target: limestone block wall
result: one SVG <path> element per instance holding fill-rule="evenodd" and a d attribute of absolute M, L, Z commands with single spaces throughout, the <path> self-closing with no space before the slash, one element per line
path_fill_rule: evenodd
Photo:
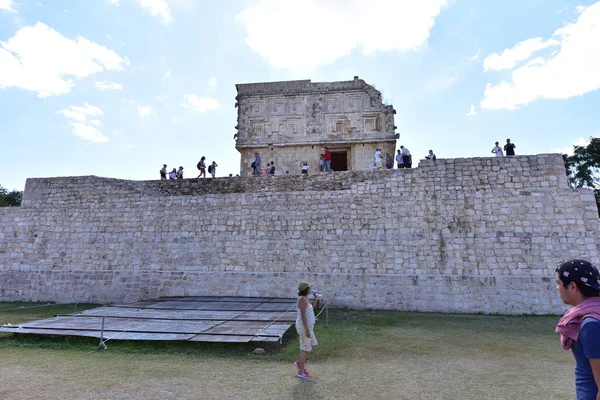
<path fill-rule="evenodd" d="M 324 150 L 324 146 L 316 145 L 309 146 L 277 146 L 257 148 L 241 149 L 240 166 L 241 176 L 251 176 L 253 170 L 249 167 L 256 151 L 261 155 L 263 166 L 268 162 L 275 161 L 276 169 L 276 175 L 285 175 L 287 170 L 291 174 L 300 174 L 301 166 L 302 161 L 306 160 L 309 165 L 309 173 L 315 173 L 319 171 L 319 159 L 320 155 Z M 375 149 L 379 148 L 382 149 L 383 155 L 387 152 L 394 155 L 395 144 L 388 142 L 377 142 L 373 143 L 339 145 L 329 145 L 330 151 L 346 151 L 348 159 L 348 170 L 370 170 L 373 164 Z"/>
<path fill-rule="evenodd" d="M 519 313 L 557 313 L 565 310 L 556 293 L 553 270 L 560 261 L 578 256 L 599 263 L 600 224 L 592 191 L 568 189 L 561 155 L 540 155 L 505 158 L 440 159 L 435 162 L 423 161 L 413 170 L 358 171 L 269 177 L 137 182 L 93 177 L 28 179 L 21 208 L 0 209 L 0 300 L 120 302 L 172 295 L 195 295 L 294 296 L 298 280 L 308 280 L 325 293 L 332 305 L 426 311 Z"/>

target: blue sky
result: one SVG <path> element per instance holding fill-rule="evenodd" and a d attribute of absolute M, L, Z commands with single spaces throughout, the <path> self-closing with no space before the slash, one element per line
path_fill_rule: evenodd
<path fill-rule="evenodd" d="M 196 175 L 195 165 L 201 156 L 218 163 L 217 176 L 239 173 L 240 158 L 234 143 L 236 83 L 308 79 L 314 82 L 350 80 L 356 75 L 380 89 L 385 101 L 394 105 L 400 141 L 418 157 L 423 157 L 431 147 L 440 158 L 489 156 L 494 142 L 512 138 L 518 155 L 564 151 L 600 133 L 600 2 L 552 0 L 419 0 L 227 0 L 0 0 L 0 186 L 22 190 L 28 177 L 93 175 L 136 180 L 156 179 L 163 162 L 171 168 L 183 165 L 188 178 Z"/>

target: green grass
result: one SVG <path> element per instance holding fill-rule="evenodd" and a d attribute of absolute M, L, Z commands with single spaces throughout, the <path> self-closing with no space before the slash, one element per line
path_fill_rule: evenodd
<path fill-rule="evenodd" d="M 291 363 L 298 357 L 298 343 L 293 327 L 285 338 L 282 346 L 267 347 L 267 355 L 257 356 L 250 353 L 258 344 L 226 344 L 174 342 L 109 341 L 107 350 L 96 350 L 98 339 L 54 338 L 24 335 L 5 335 L 0 338 L 0 349 L 5 367 L 0 366 L 0 376 L 6 376 L 5 382 L 21 382 L 20 386 L 0 381 L 0 397 L 31 398 L 85 398 L 230 399 L 241 398 L 277 399 L 296 398 L 332 399 L 569 399 L 573 397 L 572 356 L 561 349 L 558 338 L 554 331 L 558 316 L 509 316 L 469 315 L 337 309 L 329 311 L 329 326 L 325 328 L 323 315 L 314 330 L 320 345 L 310 356 L 310 367 L 315 379 L 309 383 L 296 380 Z M 18 319 L 46 318 L 55 314 L 73 312 L 74 304 L 7 311 L 1 310 L 14 307 L 16 303 L 0 303 L 0 322 L 19 323 Z M 69 382 L 69 393 L 58 390 L 40 393 L 57 381 Z M 79 310 L 93 305 L 77 305 Z M 23 303 L 16 306 L 35 306 Z"/>

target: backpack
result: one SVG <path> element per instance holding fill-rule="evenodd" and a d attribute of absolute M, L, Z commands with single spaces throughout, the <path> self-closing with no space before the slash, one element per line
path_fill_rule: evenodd
<path fill-rule="evenodd" d="M 197 169 L 199 170 L 203 167 L 201 166 L 202 162 L 200 160 L 197 165 Z"/>
<path fill-rule="evenodd" d="M 212 173 L 214 169 L 213 165 L 211 165 L 213 164 L 209 165 L 208 170 L 209 173 Z"/>

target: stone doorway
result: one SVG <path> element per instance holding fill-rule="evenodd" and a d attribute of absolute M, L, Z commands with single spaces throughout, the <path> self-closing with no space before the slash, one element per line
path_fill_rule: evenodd
<path fill-rule="evenodd" d="M 348 151 L 331 151 L 331 169 L 334 171 L 348 171 Z"/>

